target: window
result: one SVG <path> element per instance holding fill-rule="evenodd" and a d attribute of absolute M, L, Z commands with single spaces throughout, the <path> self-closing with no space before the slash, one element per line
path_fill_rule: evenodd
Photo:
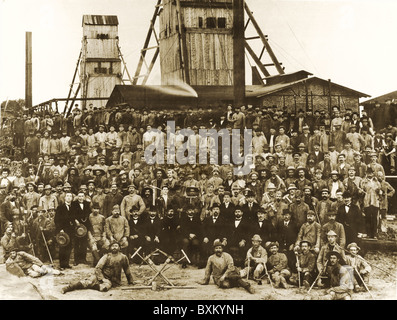
<path fill-rule="evenodd" d="M 209 28 L 216 28 L 216 18 L 212 17 L 210 17 L 206 19 L 206 27 Z"/>
<path fill-rule="evenodd" d="M 218 28 L 226 28 L 226 18 L 218 18 Z"/>
<path fill-rule="evenodd" d="M 94 68 L 94 72 L 98 74 L 107 74 L 108 69 L 106 68 L 101 67 L 101 62 L 98 62 L 98 67 Z"/>
<path fill-rule="evenodd" d="M 198 19 L 198 24 L 199 28 L 203 28 L 203 19 L 204 18 L 200 17 Z"/>

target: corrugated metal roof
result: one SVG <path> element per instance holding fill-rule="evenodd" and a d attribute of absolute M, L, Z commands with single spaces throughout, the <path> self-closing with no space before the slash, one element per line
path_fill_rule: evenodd
<path fill-rule="evenodd" d="M 327 82 L 329 81 L 316 77 L 309 77 L 311 78 L 307 78 L 299 80 L 286 83 L 278 83 L 278 84 L 262 86 L 262 88 L 259 88 L 255 90 L 253 94 L 257 97 L 261 97 L 280 91 L 289 87 L 291 87 L 296 84 L 306 82 L 304 81 L 311 82 L 309 81 L 319 80 L 322 82 Z M 332 86 L 338 87 L 348 91 L 350 91 L 357 95 L 359 97 L 370 97 L 370 95 L 360 92 L 344 86 L 331 82 Z"/>
<path fill-rule="evenodd" d="M 377 102 L 382 103 L 386 102 L 387 99 L 397 99 L 397 91 L 393 91 L 393 92 L 388 93 L 374 98 L 363 102 L 361 104 L 365 105 L 368 104 L 374 104 Z"/>
<path fill-rule="evenodd" d="M 85 25 L 118 25 L 118 20 L 117 16 L 113 15 L 83 15 L 83 19 L 82 24 Z"/>

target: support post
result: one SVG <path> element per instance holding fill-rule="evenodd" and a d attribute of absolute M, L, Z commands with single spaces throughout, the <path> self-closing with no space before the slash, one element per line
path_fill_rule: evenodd
<path fill-rule="evenodd" d="M 26 71 L 25 78 L 25 106 L 28 110 L 32 108 L 32 32 L 26 32 L 26 57 L 25 64 L 26 62 L 25 69 L 26 67 L 25 73 Z"/>
<path fill-rule="evenodd" d="M 234 101 L 234 106 L 237 107 L 241 106 L 245 104 L 245 48 L 244 23 L 244 0 L 233 0 L 233 71 Z"/>

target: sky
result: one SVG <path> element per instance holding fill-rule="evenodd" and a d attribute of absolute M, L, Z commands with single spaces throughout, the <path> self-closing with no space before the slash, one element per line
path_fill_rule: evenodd
<path fill-rule="evenodd" d="M 397 43 L 396 39 L 397 23 L 397 1 L 393 0 L 246 0 L 264 34 L 268 35 L 269 42 L 278 59 L 283 65 L 287 73 L 305 69 L 317 76 L 375 97 L 397 90 Z M 120 46 L 130 74 L 134 75 L 139 59 L 140 50 L 143 46 L 157 0 L 0 0 L 0 102 L 9 99 L 25 99 L 25 31 L 32 31 L 33 53 L 33 105 L 55 98 L 63 98 L 67 97 L 81 47 L 82 33 L 82 18 L 83 14 L 106 15 L 118 15 Z M 150 76 L 148 84 L 160 84 L 159 58 L 157 64 Z M 261 43 L 255 40 L 251 44 L 259 54 L 262 47 Z M 246 36 L 254 35 L 251 29 L 247 29 Z M 253 62 L 246 60 L 246 68 Z M 249 71 L 246 79 L 250 79 Z"/>

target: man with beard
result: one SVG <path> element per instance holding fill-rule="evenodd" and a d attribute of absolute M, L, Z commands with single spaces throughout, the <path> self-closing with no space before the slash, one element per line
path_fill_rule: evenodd
<path fill-rule="evenodd" d="M 118 189 L 118 187 L 116 183 L 111 184 L 110 192 L 105 197 L 104 202 L 104 206 L 103 211 L 105 219 L 106 218 L 110 216 L 111 216 L 114 205 L 120 205 L 123 199 L 123 196 Z"/>
<path fill-rule="evenodd" d="M 144 202 L 141 196 L 136 193 L 137 192 L 136 187 L 134 184 L 130 184 L 128 188 L 128 190 L 129 194 L 124 197 L 120 205 L 121 215 L 127 219 L 128 220 L 130 220 L 130 212 L 131 208 L 135 206 L 139 207 L 139 211 L 138 214 L 141 215 L 144 211 L 146 207 Z"/>
<path fill-rule="evenodd" d="M 128 220 L 130 231 L 130 232 L 128 240 L 128 254 L 133 254 L 137 249 L 143 245 L 144 229 L 144 220 L 145 218 L 141 215 L 139 215 L 139 208 L 136 206 L 130 209 L 131 216 L 129 222 Z"/>
<path fill-rule="evenodd" d="M 268 208 L 267 210 L 260 208 L 257 213 L 257 216 L 256 220 L 251 222 L 251 233 L 255 235 L 259 235 L 264 243 L 275 240 L 275 236 L 276 231 L 275 228 L 272 223 L 268 217 L 268 212 L 272 209 Z"/>
<path fill-rule="evenodd" d="M 227 243 L 227 248 L 230 253 L 234 258 L 236 265 L 240 267 L 243 265 L 246 251 L 247 249 L 247 241 L 250 234 L 250 222 L 249 217 L 245 217 L 243 209 L 241 206 L 235 206 L 234 219 L 230 221 L 228 221 L 225 227 L 225 236 Z"/>
<path fill-rule="evenodd" d="M 296 285 L 301 281 L 305 288 L 309 288 L 313 281 L 315 270 L 316 263 L 316 259 L 315 255 L 311 251 L 311 245 L 310 241 L 306 240 L 302 240 L 298 243 L 301 244 L 295 248 L 295 254 L 297 258 L 297 262 L 296 267 L 298 272 L 299 280 L 292 277 L 290 279 L 291 282 Z"/>
<path fill-rule="evenodd" d="M 332 201 L 336 201 L 337 196 L 336 195 L 337 191 L 340 190 L 344 191 L 344 186 L 342 182 L 339 178 L 340 177 L 339 173 L 335 170 L 333 170 L 330 175 L 331 176 L 328 181 L 327 183 L 327 187 L 330 193 L 330 200 Z"/>
<path fill-rule="evenodd" d="M 328 151 L 326 152 L 324 152 L 324 160 L 319 162 L 318 166 L 322 173 L 322 177 L 323 179 L 327 179 L 329 178 L 331 173 L 334 168 L 334 165 L 331 160 L 330 152 Z"/>
<path fill-rule="evenodd" d="M 232 257 L 231 255 L 223 251 L 224 249 L 224 244 L 217 238 L 213 243 L 214 254 L 208 258 L 207 265 L 205 271 L 205 275 L 204 279 L 199 283 L 203 285 L 208 285 L 211 276 L 211 274 L 215 284 L 220 288 L 242 287 L 250 293 L 256 293 L 249 283 L 243 280 L 237 271 Z"/>
<path fill-rule="evenodd" d="M 263 192 L 267 192 L 268 187 L 271 183 L 275 186 L 277 190 L 281 190 L 283 193 L 286 189 L 286 187 L 284 181 L 277 175 L 278 171 L 277 166 L 271 166 L 270 171 L 270 178 L 264 183 L 264 187 Z"/>
<path fill-rule="evenodd" d="M 145 255 L 149 254 L 159 247 L 160 239 L 161 225 L 161 221 L 158 215 L 154 206 L 147 207 L 148 215 L 147 219 L 144 220 L 144 224 L 143 228 L 144 232 L 143 243 L 143 251 Z"/>
<path fill-rule="evenodd" d="M 95 203 L 92 206 L 92 212 L 89 217 L 90 222 L 92 226 L 93 231 L 89 233 L 89 237 L 90 247 L 92 251 L 93 258 L 93 262 L 94 266 L 96 265 L 99 260 L 103 255 L 109 248 L 110 241 L 106 238 L 105 221 L 105 217 L 100 214 L 100 208 L 99 204 Z"/>
<path fill-rule="evenodd" d="M 130 228 L 128 222 L 126 218 L 120 215 L 120 209 L 119 205 L 113 205 L 112 215 L 105 219 L 105 229 L 108 240 L 111 242 L 118 241 L 121 251 L 126 253 L 128 246 L 128 240 L 130 233 Z"/>
<path fill-rule="evenodd" d="M 191 258 L 192 264 L 198 265 L 200 259 L 199 254 L 200 254 L 201 232 L 201 223 L 200 219 L 195 211 L 194 207 L 190 205 L 186 209 L 187 212 L 181 217 L 180 224 L 181 242 L 181 246 L 185 253 Z M 186 264 L 185 259 L 181 267 L 186 269 Z"/>
<path fill-rule="evenodd" d="M 343 194 L 344 204 L 339 207 L 337 213 L 338 221 L 343 225 L 346 237 L 346 242 L 349 243 L 358 241 L 357 237 L 362 228 L 362 213 L 358 206 L 352 203 L 352 196 L 347 190 Z M 323 226 L 326 227 L 326 225 Z"/>
<path fill-rule="evenodd" d="M 216 239 L 220 239 L 226 246 L 226 235 L 225 224 L 233 220 L 234 214 L 229 218 L 221 215 L 220 206 L 216 201 L 211 208 L 211 214 L 205 218 L 202 224 L 202 237 L 203 237 L 200 266 L 204 263 L 203 259 L 207 259 L 212 251 L 211 245 Z"/>
<path fill-rule="evenodd" d="M 379 197 L 382 196 L 382 191 L 380 182 L 374 177 L 374 172 L 371 166 L 367 170 L 367 174 L 366 178 L 362 180 L 361 187 L 365 193 L 363 201 L 364 210 L 365 218 L 366 234 L 371 238 L 376 238 L 378 230 L 378 219 L 380 204 Z"/>
<path fill-rule="evenodd" d="M 295 223 L 296 223 L 297 228 L 299 229 L 306 220 L 306 215 L 307 213 L 310 209 L 308 205 L 304 202 L 302 200 L 302 192 L 298 189 L 295 195 L 295 201 L 289 205 L 289 210 Z"/>
<path fill-rule="evenodd" d="M 110 250 L 111 252 L 101 258 L 95 268 L 95 274 L 86 279 L 72 283 L 67 286 L 62 288 L 61 291 L 64 294 L 73 290 L 86 289 L 91 289 L 98 290 L 102 292 L 107 292 L 111 288 L 121 285 L 121 271 L 123 270 L 127 279 L 129 286 L 134 284 L 132 275 L 129 268 L 129 261 L 127 256 L 120 252 L 121 248 L 119 243 L 117 241 L 113 241 L 110 246 Z"/>
<path fill-rule="evenodd" d="M 352 291 L 354 286 L 352 276 L 350 271 L 347 267 L 343 266 L 342 257 L 338 252 L 330 251 L 327 255 L 328 265 L 325 271 L 326 276 L 329 277 L 329 283 L 330 289 L 327 290 L 327 294 L 322 298 L 325 300 L 351 300 Z"/>
<path fill-rule="evenodd" d="M 287 279 L 292 275 L 288 267 L 288 261 L 287 256 L 283 253 L 279 252 L 279 246 L 278 242 L 273 242 L 269 244 L 269 248 L 270 254 L 268 258 L 268 272 L 274 284 L 275 287 L 279 287 L 280 285 L 284 288 L 288 288 Z"/>
<path fill-rule="evenodd" d="M 298 234 L 299 229 L 298 229 L 295 221 L 291 217 L 291 213 L 288 208 L 283 211 L 283 220 L 279 222 L 276 228 L 276 238 L 278 241 L 281 252 L 285 253 L 289 261 L 291 267 L 292 267 L 293 255 L 294 255 L 293 251 L 295 242 Z"/>
<path fill-rule="evenodd" d="M 251 240 L 252 242 L 252 247 L 247 251 L 245 263 L 245 268 L 240 271 L 241 278 L 244 278 L 248 276 L 253 275 L 254 281 L 260 281 L 260 277 L 265 269 L 265 265 L 267 262 L 267 253 L 266 249 L 261 246 L 262 238 L 258 234 L 254 234 Z"/>
<path fill-rule="evenodd" d="M 309 185 L 306 185 L 304 188 L 303 193 L 304 191 L 304 203 L 306 203 L 309 207 L 310 209 L 315 211 L 317 212 L 319 208 L 319 201 L 316 197 L 312 196 L 312 192 L 313 188 Z"/>
<path fill-rule="evenodd" d="M 389 209 L 389 202 L 395 194 L 395 190 L 391 185 L 390 183 L 386 181 L 385 177 L 382 172 L 378 171 L 377 177 L 380 183 L 382 192 L 380 196 L 380 215 L 379 228 L 382 232 L 386 232 L 387 230 L 386 221 L 386 215 Z"/>
<path fill-rule="evenodd" d="M 329 282 L 329 276 L 326 275 L 326 270 L 328 263 L 328 254 L 331 252 L 338 252 L 341 256 L 342 260 L 345 260 L 345 256 L 344 251 L 337 243 L 337 235 L 332 229 L 326 234 L 327 238 L 327 242 L 321 246 L 321 249 L 317 258 L 316 262 L 318 270 L 320 274 L 317 285 L 322 288 L 324 286 L 324 282 Z"/>
<path fill-rule="evenodd" d="M 164 251 L 168 254 L 172 256 L 178 247 L 180 240 L 180 231 L 181 227 L 180 224 L 180 220 L 175 213 L 174 207 L 170 205 L 167 209 L 164 217 L 161 222 L 160 242 L 161 248 Z"/>
<path fill-rule="evenodd" d="M 255 199 L 255 195 L 253 191 L 252 190 L 248 190 L 248 191 L 245 197 L 246 197 L 246 202 L 242 207 L 242 209 L 244 213 L 244 217 L 250 221 L 252 221 L 256 220 L 256 214 L 260 207 L 258 203 L 257 203 Z"/>
<path fill-rule="evenodd" d="M 298 234 L 294 250 L 299 252 L 299 247 L 302 243 L 303 240 L 307 240 L 310 244 L 311 249 L 317 254 L 319 253 L 321 244 L 321 225 L 315 221 L 315 213 L 313 210 L 309 210 L 307 213 L 306 221 L 301 227 Z"/>
<path fill-rule="evenodd" d="M 283 215 L 282 214 L 284 210 L 284 209 L 288 209 L 289 205 L 284 201 L 283 200 L 282 192 L 280 190 L 275 192 L 275 199 L 273 203 L 273 205 L 270 211 L 268 211 L 269 217 L 274 227 L 276 227 L 277 223 L 283 219 Z"/>
<path fill-rule="evenodd" d="M 333 231 L 336 233 L 337 237 L 337 244 L 341 246 L 343 248 L 345 248 L 346 242 L 346 238 L 344 226 L 340 223 L 336 221 L 337 212 L 332 210 L 328 212 L 327 211 L 328 221 L 328 222 L 323 225 L 322 226 L 322 233 L 321 242 L 323 246 L 326 243 L 327 239 L 327 235 L 329 231 Z"/>
<path fill-rule="evenodd" d="M 361 199 L 362 200 L 363 191 L 362 191 L 360 187 L 362 179 L 362 178 L 356 175 L 356 170 L 354 166 L 351 166 L 348 170 L 348 176 L 344 179 L 343 183 L 345 188 L 345 192 L 349 192 L 352 198 L 352 202 L 357 205 Z"/>

